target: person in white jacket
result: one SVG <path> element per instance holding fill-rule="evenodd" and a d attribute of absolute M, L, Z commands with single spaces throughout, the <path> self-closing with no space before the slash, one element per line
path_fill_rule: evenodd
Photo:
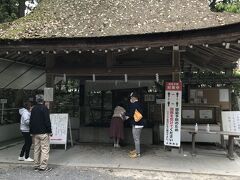
<path fill-rule="evenodd" d="M 29 125 L 30 121 L 31 109 L 32 107 L 31 102 L 27 102 L 23 104 L 23 108 L 21 108 L 20 107 L 19 112 L 21 116 L 20 129 L 24 138 L 24 144 L 20 153 L 20 155 L 18 159 L 20 161 L 26 161 L 31 162 L 35 161 L 33 159 L 29 157 L 30 150 L 32 143 L 32 138 L 29 131 L 30 130 Z M 25 158 L 24 156 L 25 154 Z"/>

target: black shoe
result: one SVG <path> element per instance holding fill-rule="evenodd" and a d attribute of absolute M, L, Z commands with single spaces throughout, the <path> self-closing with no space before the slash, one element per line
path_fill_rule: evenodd
<path fill-rule="evenodd" d="M 38 171 L 39 169 L 39 167 L 34 167 L 34 171 Z"/>
<path fill-rule="evenodd" d="M 44 169 L 38 168 L 38 171 L 47 172 L 51 171 L 53 169 L 49 167 L 48 167 Z"/>

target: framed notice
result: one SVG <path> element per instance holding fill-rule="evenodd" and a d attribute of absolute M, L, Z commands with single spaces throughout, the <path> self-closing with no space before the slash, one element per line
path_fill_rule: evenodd
<path fill-rule="evenodd" d="M 219 102 L 229 102 L 229 89 L 219 89 Z"/>
<path fill-rule="evenodd" d="M 181 129 L 181 117 L 182 97 L 182 83 L 180 82 L 167 82 L 165 88 L 165 107 L 164 136 L 164 145 L 169 146 L 173 146 L 180 147 Z"/>
<path fill-rule="evenodd" d="M 202 119 L 212 119 L 213 117 L 213 111 L 211 110 L 199 110 L 199 118 Z"/>
<path fill-rule="evenodd" d="M 0 99 L 0 103 L 2 104 L 6 104 L 7 103 L 7 99 Z"/>
<path fill-rule="evenodd" d="M 182 110 L 182 118 L 187 119 L 195 119 L 195 110 Z"/>

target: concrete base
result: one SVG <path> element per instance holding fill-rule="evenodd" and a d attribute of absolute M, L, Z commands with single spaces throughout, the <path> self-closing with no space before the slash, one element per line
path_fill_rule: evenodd
<path fill-rule="evenodd" d="M 109 138 L 109 128 L 97 127 L 81 127 L 80 130 L 80 140 L 78 141 L 82 142 L 87 143 L 85 142 L 104 143 L 112 143 L 112 139 Z M 148 145 L 152 144 L 152 129 L 148 128 L 143 128 L 141 136 L 141 144 L 145 144 Z M 125 128 L 124 130 L 124 134 L 125 137 L 122 143 L 131 144 L 133 143 L 132 130 L 131 128 Z M 77 139 L 77 136 L 76 138 L 78 132 L 74 130 L 73 135 L 74 139 Z"/>
<path fill-rule="evenodd" d="M 221 136 L 217 134 L 210 134 L 212 135 L 206 134 L 202 134 L 200 133 L 196 135 L 196 142 L 200 142 L 217 143 L 221 144 Z M 181 142 L 191 142 L 192 140 L 192 135 L 187 132 L 181 132 Z M 160 125 L 160 140 L 163 141 L 164 139 L 164 126 L 162 125 Z M 211 123 L 210 128 L 210 130 L 219 131 L 220 131 L 220 125 L 214 124 L 213 126 Z M 202 129 L 205 130 L 206 128 L 206 124 L 199 124 L 198 127 L 198 129 Z M 182 125 L 182 128 L 190 128 L 194 129 L 194 125 Z"/>
<path fill-rule="evenodd" d="M 20 124 L 18 123 L 14 123 L 16 124 L 12 124 L 4 125 L 0 126 L 0 142 L 7 141 L 18 138 L 22 136 L 21 133 L 20 128 Z"/>
<path fill-rule="evenodd" d="M 85 144 L 76 145 L 66 151 L 62 149 L 51 149 L 49 162 L 50 166 L 54 165 L 88 167 L 116 168 L 163 171 L 176 172 L 195 173 L 217 175 L 231 175 L 240 176 L 240 160 L 237 156 L 233 162 L 226 157 L 226 152 L 217 148 L 206 146 L 198 148 L 197 156 L 193 157 L 190 153 L 191 148 L 191 144 L 184 144 L 182 153 L 178 153 L 178 151 L 164 151 L 162 146 L 141 146 L 142 156 L 136 159 L 130 159 L 128 156 L 128 151 L 134 147 L 132 146 L 125 146 L 121 148 L 115 148 L 111 145 L 103 144 Z M 22 146 L 21 144 L 14 146 L 12 146 L 6 149 L 0 150 L 0 163 L 20 163 L 33 165 L 33 163 L 21 162 L 17 161 L 18 155 Z M 31 158 L 32 156 L 32 150 L 31 152 Z"/>

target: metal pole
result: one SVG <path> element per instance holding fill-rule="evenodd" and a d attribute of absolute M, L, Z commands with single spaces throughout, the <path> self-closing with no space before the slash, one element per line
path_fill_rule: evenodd
<path fill-rule="evenodd" d="M 234 136 L 229 135 L 228 142 L 228 156 L 230 160 L 234 160 L 233 150 L 234 142 Z"/>
<path fill-rule="evenodd" d="M 194 131 L 192 134 L 192 155 L 195 156 L 196 155 L 195 142 L 195 138 L 196 134 Z"/>

